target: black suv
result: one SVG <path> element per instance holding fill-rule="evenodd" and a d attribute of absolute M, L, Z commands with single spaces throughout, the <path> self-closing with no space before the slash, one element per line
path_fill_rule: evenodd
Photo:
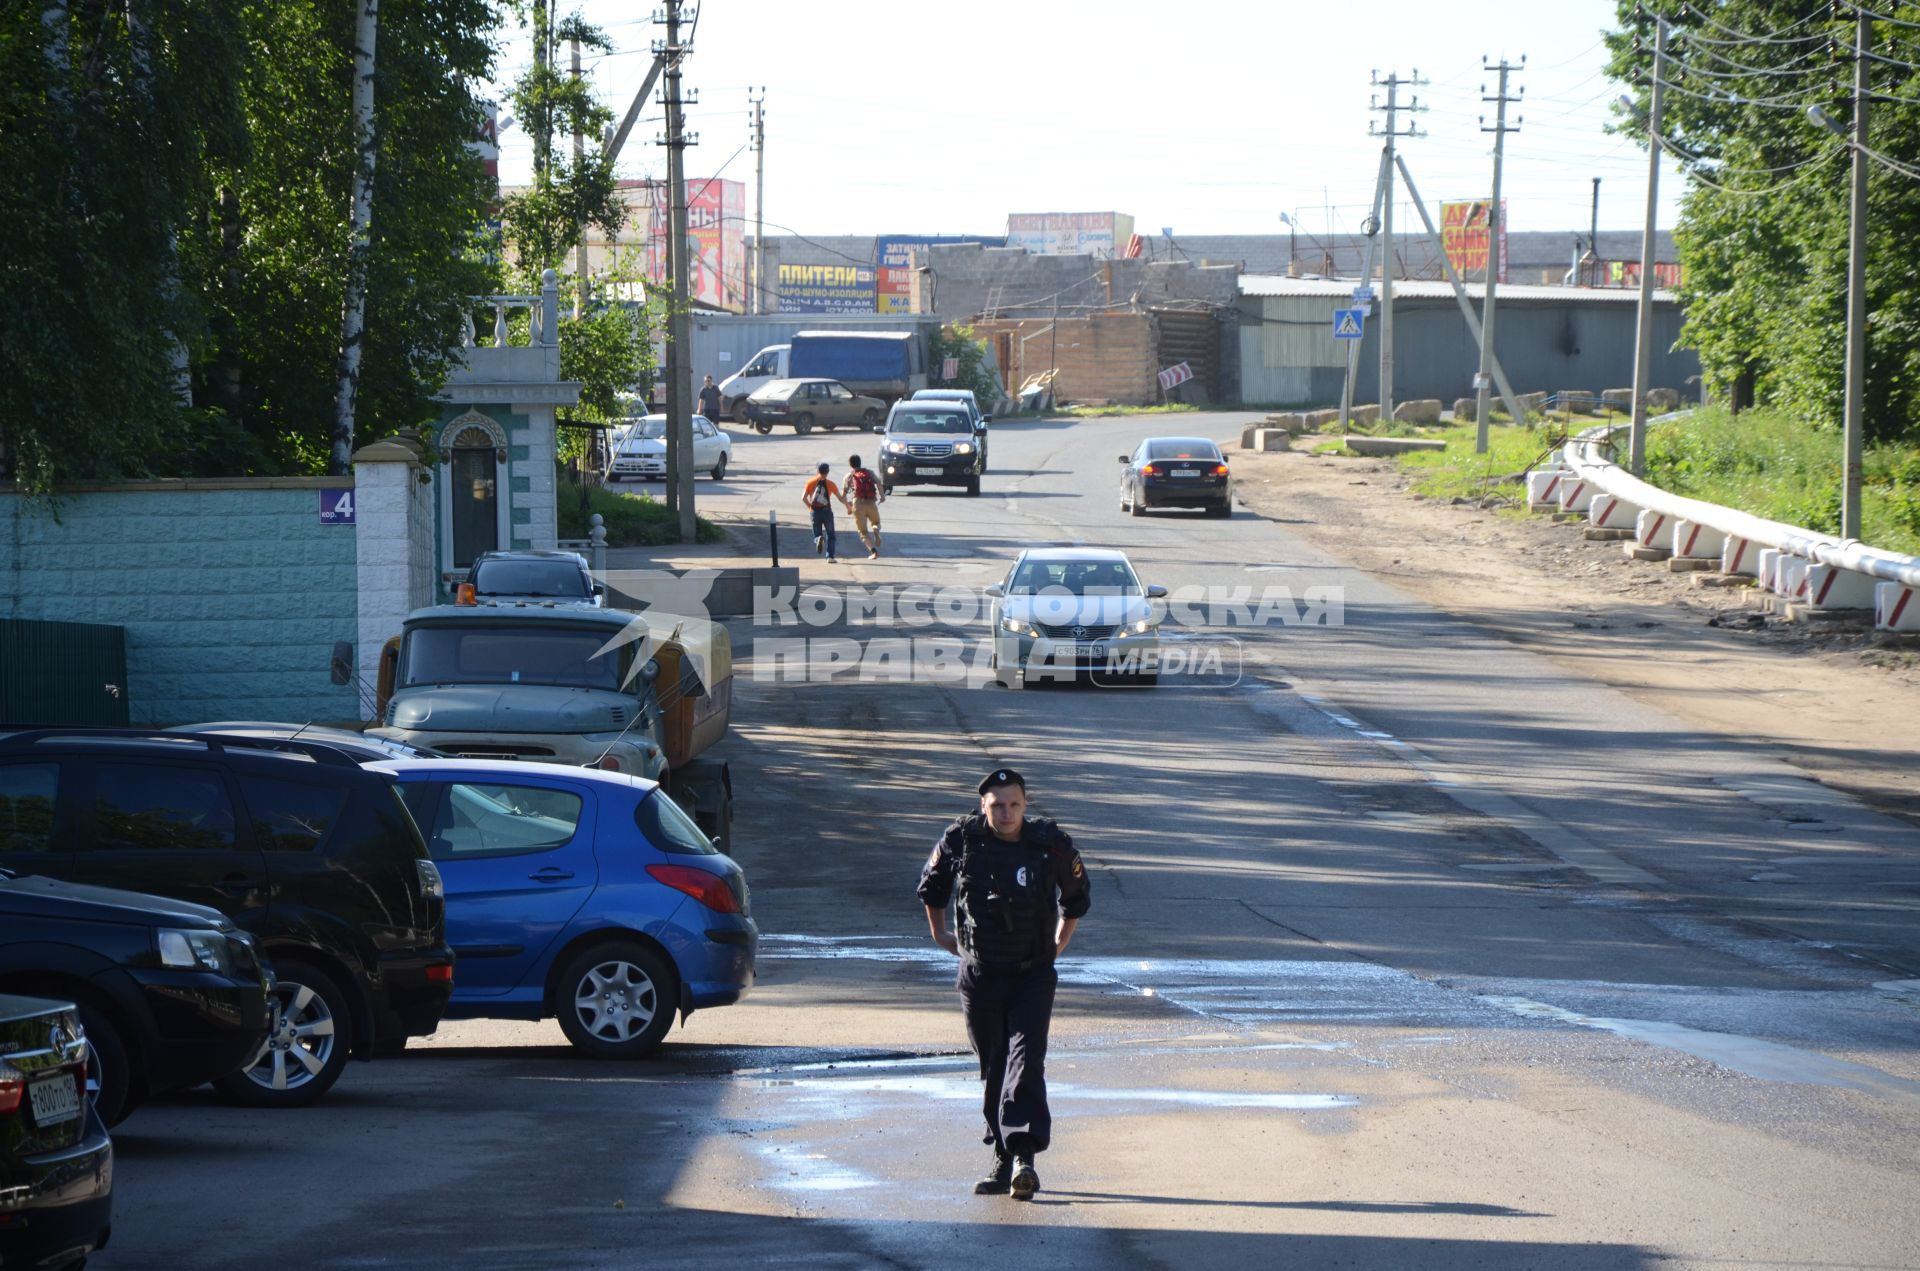
<path fill-rule="evenodd" d="M 313 1102 L 338 1079 L 348 1057 L 368 1058 L 435 1029 L 452 992 L 453 954 L 446 944 L 442 881 L 390 778 L 321 743 L 75 727 L 29 731 L 0 739 L 0 865 L 11 870 L 164 895 L 217 908 L 250 934 L 276 974 L 278 1003 L 270 1038 L 250 1065 L 216 1083 L 232 1098 L 258 1106 L 298 1106 Z"/>
<path fill-rule="evenodd" d="M 223 1078 L 249 1062 L 267 1039 L 272 1018 L 272 977 L 257 955 L 252 939 L 214 909 L 181 901 L 34 876 L 18 878 L 0 869 L 0 992 L 62 999 L 76 1003 L 95 1057 L 96 1111 L 109 1126 L 121 1120 L 148 1094 Z"/>
<path fill-rule="evenodd" d="M 978 496 L 985 465 L 985 448 L 969 406 L 961 402 L 910 400 L 895 403 L 887 420 L 879 466 L 883 493 L 890 493 L 897 486 L 932 484 L 964 487 L 968 495 Z"/>

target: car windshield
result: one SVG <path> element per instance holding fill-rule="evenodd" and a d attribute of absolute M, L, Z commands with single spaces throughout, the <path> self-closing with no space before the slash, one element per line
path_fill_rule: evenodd
<path fill-rule="evenodd" d="M 1069 594 L 1074 595 L 1140 595 L 1141 588 L 1130 567 L 1123 561 L 1030 560 L 1021 564 L 1007 588 L 1007 595 Z"/>
<path fill-rule="evenodd" d="M 1190 439 L 1154 440 L 1148 444 L 1147 458 L 1157 460 L 1189 459 L 1213 462 L 1220 461 L 1220 452 L 1211 441 Z"/>
<path fill-rule="evenodd" d="M 624 672 L 631 655 L 630 646 L 602 652 L 607 642 L 606 632 L 541 623 L 537 626 L 473 625 L 419 627 L 407 634 L 403 656 L 403 684 L 409 686 L 435 684 L 543 684 L 618 691 L 622 688 Z"/>
<path fill-rule="evenodd" d="M 625 442 L 629 444 L 640 439 L 662 439 L 665 435 L 665 421 L 658 419 L 646 419 L 633 424 L 625 435 Z"/>
<path fill-rule="evenodd" d="M 590 594 L 585 577 L 578 566 L 569 561 L 482 560 L 476 564 L 470 581 L 479 595 L 514 595 L 579 598 Z"/>
<path fill-rule="evenodd" d="M 962 414 L 944 411 L 899 411 L 889 423 L 889 432 L 920 434 L 969 434 L 973 431 L 970 421 Z"/>

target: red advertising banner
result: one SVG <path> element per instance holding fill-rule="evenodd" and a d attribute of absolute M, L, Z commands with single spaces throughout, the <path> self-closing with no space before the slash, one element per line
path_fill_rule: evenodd
<path fill-rule="evenodd" d="M 737 310 L 745 308 L 744 183 L 717 179 L 689 179 L 687 183 L 687 222 L 690 241 L 688 291 L 691 302 L 713 308 Z M 668 203 L 663 182 L 647 182 L 645 192 L 647 223 L 647 276 L 655 282 L 668 280 Z"/>
<path fill-rule="evenodd" d="M 1486 281 L 1489 253 L 1488 224 L 1491 201 L 1483 199 L 1441 203 L 1441 229 L 1442 247 L 1449 261 L 1465 281 Z M 1508 260 L 1506 226 L 1506 207 L 1503 199 L 1501 208 L 1499 253 L 1497 282 L 1506 282 Z"/>

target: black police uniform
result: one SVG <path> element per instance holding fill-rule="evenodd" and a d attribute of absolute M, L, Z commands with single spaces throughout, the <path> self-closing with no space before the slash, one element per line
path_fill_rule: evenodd
<path fill-rule="evenodd" d="M 928 909 L 943 910 L 958 891 L 957 928 L 963 959 L 958 980 L 967 1030 L 985 1085 L 983 1112 L 989 1130 L 984 1138 L 1002 1156 L 1030 1156 L 1049 1147 L 1051 1121 L 1045 1090 L 1045 1054 L 1057 980 L 1054 961 L 1058 916 L 1078 919 L 1090 910 L 1089 880 L 1071 838 L 1051 820 L 1026 817 L 1019 842 L 1006 842 L 993 834 L 984 816 L 975 812 L 948 825 L 921 873 L 917 896 Z"/>

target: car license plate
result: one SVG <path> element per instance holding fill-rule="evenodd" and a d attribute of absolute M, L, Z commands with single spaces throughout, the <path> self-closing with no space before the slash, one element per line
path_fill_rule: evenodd
<path fill-rule="evenodd" d="M 1200 476 L 1199 469 L 1186 468 L 1178 468 L 1170 470 L 1170 476 L 1177 478 L 1192 478 Z"/>
<path fill-rule="evenodd" d="M 915 475 L 924 476 L 942 476 L 945 472 L 944 468 L 936 466 L 921 466 L 914 469 Z"/>
<path fill-rule="evenodd" d="M 58 1124 L 80 1116 L 78 1084 L 71 1074 L 64 1072 L 53 1077 L 40 1079 L 29 1084 L 28 1090 L 35 1123 L 42 1127 Z"/>
<path fill-rule="evenodd" d="M 1105 656 L 1105 650 L 1103 646 L 1098 644 L 1075 644 L 1074 649 L 1074 656 L 1081 659 L 1098 658 Z"/>

